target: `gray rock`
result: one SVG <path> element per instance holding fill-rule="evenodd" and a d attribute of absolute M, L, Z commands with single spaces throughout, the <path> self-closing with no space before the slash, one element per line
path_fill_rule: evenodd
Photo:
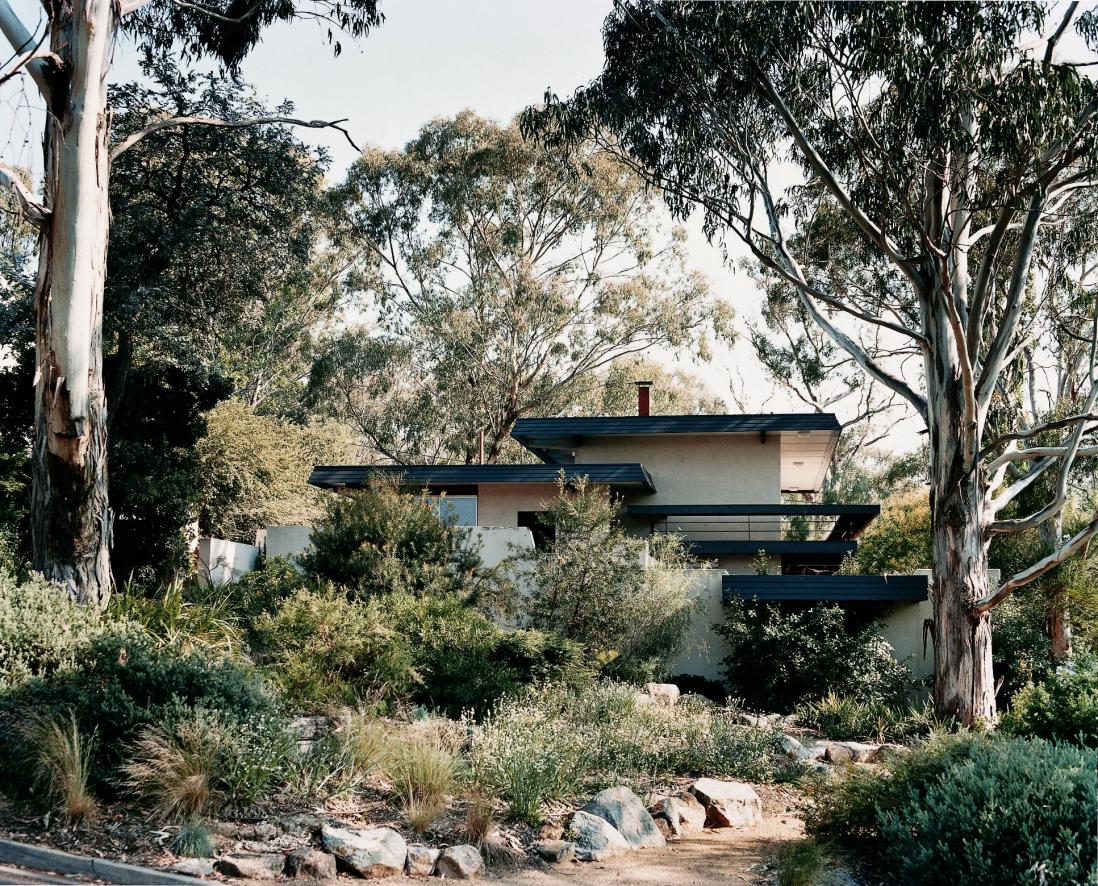
<path fill-rule="evenodd" d="M 407 844 L 403 837 L 391 828 L 381 827 L 359 830 L 325 825 L 320 832 L 324 847 L 335 855 L 342 866 L 361 877 L 369 879 L 377 879 L 401 875 L 404 871 L 407 855 Z"/>
<path fill-rule="evenodd" d="M 562 840 L 540 840 L 535 843 L 533 848 L 540 858 L 547 862 L 555 864 L 564 864 L 575 859 L 576 855 L 576 847 L 574 843 Z"/>
<path fill-rule="evenodd" d="M 849 763 L 853 761 L 853 752 L 851 749 L 841 745 L 832 745 L 827 747 L 824 755 L 824 759 L 832 763 Z"/>
<path fill-rule="evenodd" d="M 666 821 L 672 834 L 678 836 L 682 836 L 698 832 L 704 828 L 706 817 L 705 807 L 693 794 L 684 791 L 673 796 L 662 798 L 656 805 L 654 812 L 657 822 L 661 820 Z"/>
<path fill-rule="evenodd" d="M 332 720 L 326 716 L 303 716 L 290 721 L 287 725 L 287 731 L 299 740 L 314 740 L 330 732 L 332 728 Z"/>
<path fill-rule="evenodd" d="M 166 869 L 167 871 L 200 878 L 206 877 L 214 873 L 215 865 L 214 860 L 209 858 L 181 858 Z"/>
<path fill-rule="evenodd" d="M 812 760 L 819 761 L 823 759 L 827 749 L 827 745 L 817 744 L 805 745 L 805 750 L 807 755 L 806 760 Z"/>
<path fill-rule="evenodd" d="M 641 800 L 627 787 L 616 787 L 603 790 L 594 796 L 581 810 L 599 817 L 610 823 L 625 839 L 632 849 L 666 846 L 666 840 L 656 825 L 651 814 L 647 810 Z"/>
<path fill-rule="evenodd" d="M 309 834 L 319 831 L 322 826 L 323 822 L 318 816 L 310 813 L 295 813 L 280 817 L 278 824 L 286 834 Z"/>
<path fill-rule="evenodd" d="M 440 850 L 430 847 L 418 845 L 409 845 L 407 852 L 406 874 L 411 877 L 428 877 L 434 872 L 436 863 L 440 854 Z"/>
<path fill-rule="evenodd" d="M 672 707 L 678 702 L 680 695 L 680 690 L 675 684 L 659 683 L 650 682 L 646 684 L 646 691 L 651 698 L 656 704 L 667 707 Z"/>
<path fill-rule="evenodd" d="M 874 744 L 869 744 L 853 741 L 843 741 L 840 746 L 850 750 L 854 762 L 861 763 L 869 763 L 876 762 L 879 752 L 881 746 Z"/>
<path fill-rule="evenodd" d="M 475 846 L 464 844 L 446 848 L 440 853 L 435 868 L 436 875 L 443 878 L 458 879 L 475 879 L 484 871 L 484 863 L 479 851 Z"/>
<path fill-rule="evenodd" d="M 284 855 L 280 853 L 245 853 L 241 852 L 223 856 L 218 859 L 215 866 L 219 872 L 227 876 L 255 880 L 274 880 L 283 874 L 286 860 Z"/>
<path fill-rule="evenodd" d="M 601 861 L 628 852 L 630 847 L 625 838 L 605 819 L 581 810 L 574 813 L 569 827 L 575 837 L 575 853 L 578 860 L 585 861 Z"/>
<path fill-rule="evenodd" d="M 736 717 L 741 724 L 759 728 L 769 726 L 768 722 L 764 716 L 758 716 L 744 712 L 737 712 Z"/>
<path fill-rule="evenodd" d="M 789 757 L 801 761 L 811 759 L 811 756 L 801 742 L 789 735 L 782 734 L 780 737 L 780 743 L 783 750 Z"/>
<path fill-rule="evenodd" d="M 712 827 L 749 827 L 762 821 L 761 803 L 757 794 L 748 784 L 705 778 L 695 782 L 690 789 L 706 809 L 706 823 Z"/>
<path fill-rule="evenodd" d="M 335 879 L 337 875 L 337 867 L 335 855 L 309 847 L 302 847 L 291 852 L 286 859 L 286 871 L 289 876 L 304 879 L 327 880 Z"/>

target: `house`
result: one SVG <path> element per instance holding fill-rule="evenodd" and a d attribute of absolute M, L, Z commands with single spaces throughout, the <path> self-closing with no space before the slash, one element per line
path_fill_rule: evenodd
<path fill-rule="evenodd" d="M 532 541 L 540 529 L 538 514 L 555 495 L 558 475 L 609 488 L 621 500 L 624 527 L 640 536 L 676 532 L 710 568 L 698 571 L 698 594 L 702 601 L 690 651 L 679 665 L 686 672 L 716 677 L 722 656 L 710 626 L 720 619 L 720 603 L 732 596 L 765 600 L 838 601 L 848 605 L 889 604 L 886 634 L 901 658 L 918 652 L 923 672 L 929 667 L 921 648 L 921 625 L 928 593 L 928 576 L 835 576 L 844 555 L 856 550 L 859 537 L 881 509 L 877 504 L 826 504 L 784 500 L 795 494 L 809 499 L 820 493 L 841 432 L 837 417 L 830 413 L 651 416 L 649 382 L 638 382 L 638 414 L 625 417 L 571 417 L 519 419 L 511 436 L 539 460 L 530 464 L 358 466 L 317 466 L 309 479 L 313 485 L 339 492 L 363 487 L 377 474 L 397 476 L 406 488 L 427 491 L 450 518 L 483 534 L 501 530 L 509 540 L 519 531 Z M 770 561 L 770 575 L 757 575 L 754 562 L 762 550 Z M 492 545 L 487 562 L 504 557 L 510 545 Z"/>

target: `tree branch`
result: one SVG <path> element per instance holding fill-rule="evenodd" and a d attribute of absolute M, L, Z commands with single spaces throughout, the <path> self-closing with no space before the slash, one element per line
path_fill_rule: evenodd
<path fill-rule="evenodd" d="M 242 128 L 251 126 L 273 124 L 283 124 L 314 128 L 332 128 L 342 133 L 350 145 L 361 154 L 361 148 L 354 142 L 349 133 L 341 124 L 346 122 L 346 118 L 333 121 L 307 120 L 282 116 L 264 116 L 233 121 L 215 118 L 195 116 L 186 116 L 163 119 L 150 124 L 126 137 L 112 149 L 110 158 L 113 161 L 140 141 L 148 136 L 164 129 L 190 125 L 197 125 L 230 128 Z"/>
<path fill-rule="evenodd" d="M 1098 413 L 1085 412 L 1057 419 L 1029 428 L 1003 434 L 984 446 L 981 455 L 985 456 L 998 446 L 1013 440 L 1026 439 L 1048 431 L 1091 421 L 1098 422 Z M 1025 452 L 1030 450 L 1021 450 Z"/>
<path fill-rule="evenodd" d="M 47 74 L 47 63 L 45 59 L 32 56 L 42 40 L 36 41 L 12 8 L 7 0 L 0 0 L 0 30 L 16 54 L 29 52 L 33 54 L 25 63 L 28 72 L 43 98 L 49 103 L 52 93 Z"/>
<path fill-rule="evenodd" d="M 0 164 L 0 187 L 11 192 L 24 217 L 30 222 L 38 227 L 42 227 L 48 223 L 51 215 L 50 210 L 42 203 L 27 189 L 16 171 L 10 167 Z"/>

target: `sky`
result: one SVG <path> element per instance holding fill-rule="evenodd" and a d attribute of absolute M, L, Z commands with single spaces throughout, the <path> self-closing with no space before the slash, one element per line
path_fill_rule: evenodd
<path fill-rule="evenodd" d="M 359 146 L 369 143 L 388 149 L 403 147 L 428 120 L 470 108 L 482 115 L 506 122 L 551 89 L 563 97 L 597 76 L 602 68 L 601 24 L 612 6 L 610 0 L 381 0 L 386 22 L 364 40 L 342 39 L 342 54 L 335 59 L 324 28 L 305 21 L 271 27 L 242 65 L 242 75 L 270 105 L 291 99 L 297 115 L 309 119 L 347 119 L 346 127 Z M 716 394 L 728 397 L 730 376 L 738 393 L 747 393 L 749 409 L 763 413 L 804 409 L 770 384 L 754 362 L 749 346 L 741 343 L 731 349 L 719 348 L 708 366 L 681 360 L 678 365 L 701 376 Z M 757 319 L 762 297 L 744 272 L 729 266 L 721 252 L 705 240 L 698 219 L 688 222 L 690 266 L 706 275 L 716 297 L 728 300 L 742 319 Z M 0 87 L 0 157 L 38 168 L 40 118 L 9 87 Z M 300 129 L 297 135 L 306 142 L 327 147 L 333 159 L 330 176 L 336 180 L 355 157 L 354 149 L 335 131 Z M 134 48 L 123 41 L 116 51 L 113 82 L 123 82 L 141 77 Z M 914 422 L 901 422 L 889 440 L 895 448 L 906 451 L 919 443 Z M 37 0 L 14 0 L 13 5 L 30 26 L 37 20 Z"/>

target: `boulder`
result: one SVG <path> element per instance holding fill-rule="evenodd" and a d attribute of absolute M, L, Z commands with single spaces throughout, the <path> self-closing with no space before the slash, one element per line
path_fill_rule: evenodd
<path fill-rule="evenodd" d="M 693 794 L 684 791 L 673 796 L 662 798 L 654 808 L 653 813 L 658 821 L 666 821 L 671 833 L 677 837 L 700 831 L 704 828 L 706 817 L 706 809 Z"/>
<path fill-rule="evenodd" d="M 735 716 L 741 724 L 758 728 L 764 728 L 769 725 L 765 716 L 759 716 L 744 712 L 738 712 Z"/>
<path fill-rule="evenodd" d="M 880 746 L 875 744 L 869 744 L 853 741 L 845 741 L 840 743 L 840 746 L 848 749 L 851 753 L 853 762 L 860 763 L 871 763 L 876 761 L 878 757 Z"/>
<path fill-rule="evenodd" d="M 646 691 L 651 698 L 656 704 L 667 707 L 672 707 L 678 702 L 680 695 L 680 690 L 676 685 L 672 684 L 651 682 L 646 684 Z"/>
<path fill-rule="evenodd" d="M 547 862 L 555 864 L 564 864 L 576 858 L 576 847 L 574 843 L 558 839 L 552 840 L 538 840 L 533 847 L 538 856 Z"/>
<path fill-rule="evenodd" d="M 227 876 L 252 880 L 274 880 L 283 874 L 286 861 L 285 856 L 280 853 L 249 853 L 241 852 L 223 856 L 216 861 L 216 869 L 221 873 Z"/>
<path fill-rule="evenodd" d="M 407 855 L 407 844 L 403 837 L 392 828 L 380 827 L 359 830 L 325 825 L 321 831 L 321 838 L 325 849 L 334 854 L 343 867 L 363 878 L 376 879 L 401 875 L 404 871 Z"/>
<path fill-rule="evenodd" d="M 841 745 L 832 745 L 827 747 L 824 755 L 824 759 L 832 763 L 849 763 L 853 761 L 853 752 L 851 749 Z"/>
<path fill-rule="evenodd" d="M 295 878 L 319 880 L 331 880 L 337 877 L 337 868 L 335 855 L 309 847 L 302 847 L 291 852 L 286 859 L 286 871 L 288 875 Z"/>
<path fill-rule="evenodd" d="M 666 846 L 666 840 L 656 825 L 651 814 L 647 810 L 641 800 L 627 787 L 617 787 L 604 790 L 595 795 L 582 809 L 582 811 L 600 817 L 609 823 L 623 836 L 631 849 Z"/>
<path fill-rule="evenodd" d="M 570 825 L 570 829 L 574 835 L 575 850 L 576 858 L 582 861 L 600 861 L 629 852 L 630 845 L 612 824 L 600 817 L 581 810 L 573 814 Z"/>
<path fill-rule="evenodd" d="M 214 860 L 209 858 L 181 858 L 165 869 L 169 872 L 182 874 L 188 876 L 200 878 L 206 877 L 214 873 L 215 865 Z"/>
<path fill-rule="evenodd" d="M 418 845 L 409 845 L 407 852 L 406 874 L 411 877 L 428 877 L 433 873 L 440 854 L 440 850 L 430 847 Z"/>
<path fill-rule="evenodd" d="M 782 748 L 786 755 L 796 760 L 801 761 L 811 759 L 811 756 L 801 742 L 789 735 L 783 734 L 780 737 L 780 743 Z"/>
<path fill-rule="evenodd" d="M 690 789 L 706 809 L 706 825 L 713 827 L 749 827 L 762 821 L 761 803 L 758 796 L 751 786 L 742 783 L 703 778 L 695 782 Z"/>
<path fill-rule="evenodd" d="M 658 816 L 654 816 L 655 823 L 660 832 L 666 841 L 676 836 L 672 832 L 670 824 L 667 819 Z"/>
<path fill-rule="evenodd" d="M 480 852 L 475 846 L 464 844 L 446 848 L 440 853 L 435 868 L 436 875 L 443 878 L 458 879 L 473 879 L 479 876 L 484 870 L 484 864 Z"/>
<path fill-rule="evenodd" d="M 827 749 L 827 745 L 817 744 L 811 744 L 804 747 L 807 754 L 806 761 L 819 761 L 823 759 Z"/>

